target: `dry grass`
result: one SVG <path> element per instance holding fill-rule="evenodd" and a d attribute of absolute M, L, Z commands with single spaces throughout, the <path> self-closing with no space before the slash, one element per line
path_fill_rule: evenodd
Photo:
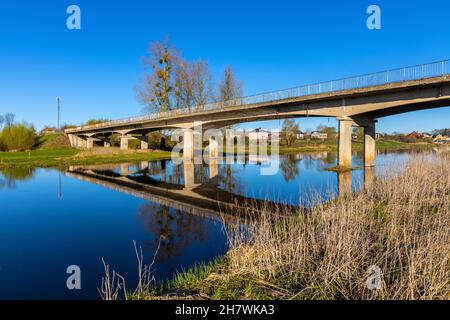
<path fill-rule="evenodd" d="M 321 205 L 308 212 L 301 210 L 293 212 L 279 208 L 263 211 L 258 218 L 253 218 L 246 222 L 248 232 L 244 233 L 239 227 L 229 235 L 231 248 L 226 257 L 226 267 L 222 268 L 205 279 L 208 295 L 212 297 L 229 298 L 328 299 L 449 299 L 450 278 L 450 170 L 448 155 L 431 160 L 418 156 L 400 171 L 394 168 L 385 173 L 383 179 L 377 179 L 365 190 Z M 366 283 L 369 275 L 368 270 L 373 264 L 381 269 L 381 289 L 369 290 Z"/>

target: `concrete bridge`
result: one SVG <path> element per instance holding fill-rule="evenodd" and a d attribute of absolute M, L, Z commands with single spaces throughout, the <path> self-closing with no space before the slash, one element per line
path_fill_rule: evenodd
<path fill-rule="evenodd" d="M 364 152 L 365 166 L 373 166 L 375 161 L 375 133 L 376 119 L 401 113 L 433 108 L 450 106 L 450 60 L 438 62 L 393 70 L 299 87 L 221 102 L 200 106 L 192 110 L 182 109 L 113 121 L 91 126 L 85 126 L 66 130 L 72 145 L 76 147 L 92 148 L 95 141 L 102 141 L 107 148 L 110 144 L 109 139 L 112 134 L 120 134 L 120 149 L 128 149 L 128 139 L 141 139 L 141 149 L 148 148 L 148 134 L 153 131 L 176 128 L 184 129 L 184 159 L 192 159 L 194 155 L 194 122 L 201 122 L 203 130 L 247 122 L 302 117 L 335 117 L 339 122 L 339 147 L 338 164 L 342 167 L 351 167 L 351 130 L 353 126 L 364 127 Z M 211 137 L 209 150 L 211 158 L 217 155 L 217 141 Z"/>

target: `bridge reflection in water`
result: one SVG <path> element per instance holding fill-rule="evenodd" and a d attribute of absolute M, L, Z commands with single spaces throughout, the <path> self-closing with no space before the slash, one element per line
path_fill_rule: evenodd
<path fill-rule="evenodd" d="M 217 218 L 217 214 L 235 213 L 237 209 L 250 205 L 258 207 L 277 205 L 294 206 L 284 202 L 277 202 L 269 200 L 263 200 L 242 195 L 239 179 L 229 164 L 220 165 L 213 161 L 208 165 L 197 165 L 190 162 L 185 162 L 181 164 L 168 166 L 168 160 L 146 162 L 113 165 L 70 166 L 66 172 L 68 176 L 95 184 L 156 203 L 192 214 L 203 216 L 213 216 Z M 281 158 L 280 165 L 285 180 L 289 181 L 299 175 L 298 162 L 302 160 L 302 155 L 290 155 Z M 337 176 L 337 191 L 339 196 L 346 196 L 352 192 L 352 171 L 334 172 Z M 364 181 L 363 186 L 369 186 L 374 178 L 376 170 L 372 167 L 364 167 Z M 246 158 L 246 162 L 260 164 L 270 160 L 268 159 L 253 159 Z M 323 155 L 314 155 L 318 157 L 329 158 L 329 154 L 325 152 Z M 304 161 L 311 161 L 309 154 Z M 331 162 L 336 159 L 330 158 Z"/>

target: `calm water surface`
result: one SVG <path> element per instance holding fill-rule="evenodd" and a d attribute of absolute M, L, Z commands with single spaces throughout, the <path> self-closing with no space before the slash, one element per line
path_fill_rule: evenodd
<path fill-rule="evenodd" d="M 325 197 L 333 196 L 344 184 L 356 191 L 364 180 L 361 157 L 355 153 L 353 165 L 358 168 L 350 176 L 340 177 L 335 173 L 324 169 L 336 165 L 336 154 L 324 152 L 313 154 L 298 154 L 280 157 L 278 174 L 261 177 L 260 170 L 266 159 L 252 159 L 245 164 L 220 165 L 216 167 L 175 165 L 168 161 L 144 163 L 68 168 L 62 171 L 51 169 L 20 169 L 0 172 L 0 299 L 97 299 L 103 271 L 102 258 L 127 279 L 128 288 L 136 284 L 137 264 L 134 252 L 133 239 L 143 248 L 144 256 L 147 263 L 151 261 L 157 247 L 161 243 L 155 266 L 155 275 L 157 279 L 169 278 L 177 270 L 188 268 L 196 263 L 210 260 L 225 253 L 227 246 L 224 223 L 211 204 L 234 197 L 240 201 L 251 198 L 297 204 L 304 204 L 310 193 L 317 193 Z M 70 265 L 79 265 L 82 273 L 82 289 L 70 291 L 66 287 L 66 268 Z M 401 164 L 412 156 L 408 153 L 378 154 L 376 172 L 395 162 Z"/>

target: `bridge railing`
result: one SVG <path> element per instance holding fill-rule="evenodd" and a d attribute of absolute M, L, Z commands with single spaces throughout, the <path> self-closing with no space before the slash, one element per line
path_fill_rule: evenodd
<path fill-rule="evenodd" d="M 438 77 L 450 74 L 450 60 L 445 60 L 437 62 L 396 69 L 353 77 L 307 85 L 239 98 L 234 100 L 210 103 L 203 106 L 199 106 L 191 109 L 178 109 L 169 111 L 122 119 L 89 126 L 80 127 L 72 130 L 78 130 L 93 129 L 134 122 L 167 118 L 179 115 L 183 115 L 232 107 L 258 104 L 299 97 L 313 95 L 342 91 L 409 81 Z"/>

